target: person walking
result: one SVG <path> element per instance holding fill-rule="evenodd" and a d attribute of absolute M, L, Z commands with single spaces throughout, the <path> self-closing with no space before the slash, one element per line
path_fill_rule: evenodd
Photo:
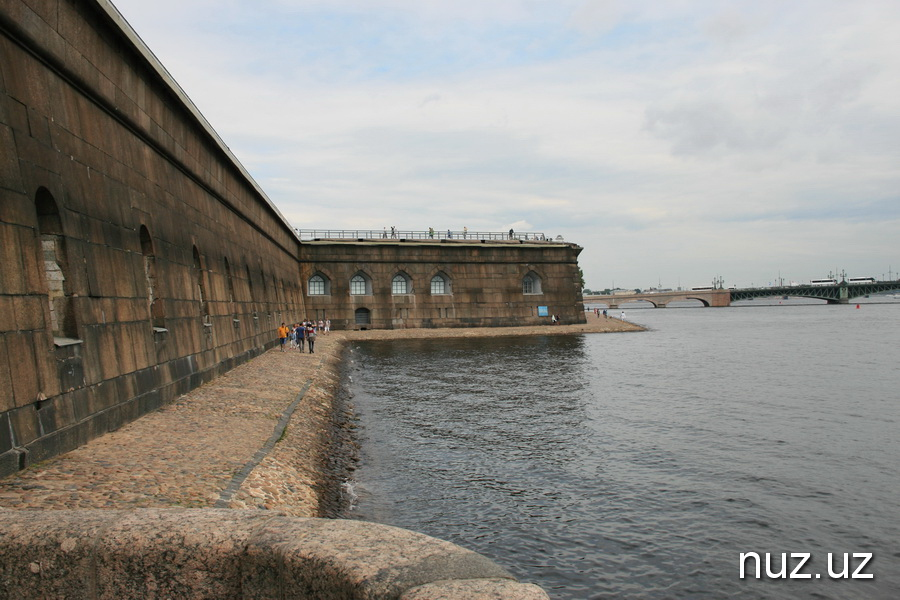
<path fill-rule="evenodd" d="M 306 339 L 309 349 L 309 353 L 314 353 L 314 346 L 316 338 L 316 331 L 314 327 L 311 322 L 307 329 L 306 334 Z"/>
<path fill-rule="evenodd" d="M 285 352 L 285 345 L 290 331 L 283 321 L 278 330 L 279 339 L 280 339 L 281 352 Z"/>
<path fill-rule="evenodd" d="M 305 336 L 306 334 L 305 327 L 302 323 L 297 325 L 296 332 L 297 346 L 301 353 L 304 351 Z"/>

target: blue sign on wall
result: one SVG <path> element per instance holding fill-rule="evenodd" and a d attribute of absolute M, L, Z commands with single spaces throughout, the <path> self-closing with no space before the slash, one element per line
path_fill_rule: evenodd
<path fill-rule="evenodd" d="M 538 316 L 540 316 L 544 317 L 549 316 L 548 306 L 538 306 Z"/>

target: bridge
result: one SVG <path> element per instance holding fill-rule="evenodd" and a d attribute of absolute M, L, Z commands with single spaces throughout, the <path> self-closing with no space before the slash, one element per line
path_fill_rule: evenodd
<path fill-rule="evenodd" d="M 707 289 L 615 294 L 611 295 L 584 295 L 584 302 L 603 303 L 612 308 L 618 308 L 623 304 L 641 301 L 649 302 L 656 308 L 665 308 L 669 303 L 677 301 L 697 300 L 707 307 L 711 306 L 715 307 L 730 306 L 732 302 L 768 297 L 798 297 L 822 299 L 831 304 L 848 304 L 851 299 L 880 293 L 900 290 L 900 280 L 862 283 L 849 283 L 845 281 L 832 285 L 809 285 L 735 289 Z"/>

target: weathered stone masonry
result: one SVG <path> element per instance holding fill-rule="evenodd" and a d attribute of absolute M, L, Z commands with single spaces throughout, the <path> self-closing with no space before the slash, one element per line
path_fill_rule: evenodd
<path fill-rule="evenodd" d="M 577 272 L 578 245 L 512 240 L 387 240 L 303 242 L 170 76 L 107 0 L 0 0 L 0 457 L 0 477 L 81 444 L 153 410 L 274 345 L 278 324 L 304 318 L 331 319 L 335 328 L 467 327 L 540 324 L 549 320 L 537 314 L 541 306 L 567 323 L 584 322 Z"/>
<path fill-rule="evenodd" d="M 184 95 L 105 1 L 2 0 L 0 14 L 0 354 L 0 475 L 71 448 L 135 418 L 264 350 L 280 322 L 303 312 L 297 275 L 298 238 Z"/>
<path fill-rule="evenodd" d="M 375 240 L 344 242 L 333 240 L 303 243 L 301 277 L 306 293 L 306 306 L 314 319 L 330 318 L 337 329 L 380 328 L 504 326 L 547 324 L 550 318 L 538 316 L 538 307 L 545 306 L 550 314 L 558 314 L 564 323 L 583 323 L 584 315 L 578 278 L 577 256 L 581 248 L 573 244 L 478 240 Z M 351 289 L 351 281 L 356 276 L 358 289 Z M 318 276 L 318 287 L 309 281 Z"/>

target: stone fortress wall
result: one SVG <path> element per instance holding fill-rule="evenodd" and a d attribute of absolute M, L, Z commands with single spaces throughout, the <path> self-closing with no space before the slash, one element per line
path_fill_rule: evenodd
<path fill-rule="evenodd" d="M 309 317 L 317 320 L 329 318 L 336 329 L 393 329 L 429 327 L 497 327 L 548 324 L 549 316 L 539 316 L 539 307 L 546 307 L 548 314 L 559 315 L 561 323 L 583 323 L 585 319 L 578 278 L 577 256 L 581 248 L 573 244 L 486 240 L 373 240 L 346 242 L 332 241 L 306 242 L 302 245 L 301 280 L 304 284 Z"/>
<path fill-rule="evenodd" d="M 175 82 L 108 0 L 0 0 L 0 478 L 74 448 L 160 407 L 274 346 L 278 325 L 307 317 L 331 319 L 336 328 L 379 328 L 490 326 L 547 323 L 536 312 L 541 305 L 567 323 L 584 322 L 575 245 L 468 241 L 448 243 L 301 242 L 297 234 Z M 0 539 L 11 544 L 9 569 L 27 569 L 49 583 L 41 556 L 66 571 L 79 565 L 95 569 L 98 563 L 68 563 L 73 538 L 91 539 L 84 513 L 70 515 L 71 532 L 56 540 L 26 534 L 41 531 L 22 516 L 4 518 Z M 362 565 L 384 551 L 359 544 Z M 351 279 L 360 273 L 366 286 L 361 294 L 351 293 Z M 139 579 L 161 563 L 127 571 Z M 322 275 L 323 287 L 309 295 L 310 279 Z M 57 517 L 37 514 L 27 517 L 53 526 Z M 400 294 L 392 282 L 400 273 L 408 285 Z M 359 589 L 346 597 L 382 597 Z M 367 311 L 367 323 L 357 323 L 360 308 Z M 473 577 L 496 577 L 492 567 Z M 438 274 L 446 287 L 431 287 Z M 23 582 L 18 573 L 3 582 Z M 178 524 L 175 537 L 187 535 Z"/>
<path fill-rule="evenodd" d="M 147 412 L 265 350 L 279 322 L 304 311 L 297 275 L 298 237 L 160 65 L 107 2 L 4 0 L 0 12 L 0 263 L 0 476 L 73 448 Z"/>
<path fill-rule="evenodd" d="M 577 279 L 578 245 L 510 240 L 328 240 L 303 242 L 172 78 L 107 0 L 3 0 L 0 6 L 0 334 L 0 477 L 71 449 L 144 414 L 272 347 L 279 324 L 305 318 L 330 319 L 334 328 L 464 327 L 540 324 L 539 306 L 570 324 L 585 321 Z M 351 281 L 357 274 L 365 279 L 363 293 L 352 293 Z M 408 286 L 399 293 L 392 280 L 401 275 Z M 322 285 L 310 290 L 312 277 L 320 276 Z M 438 276 L 444 287 L 432 286 Z"/>

